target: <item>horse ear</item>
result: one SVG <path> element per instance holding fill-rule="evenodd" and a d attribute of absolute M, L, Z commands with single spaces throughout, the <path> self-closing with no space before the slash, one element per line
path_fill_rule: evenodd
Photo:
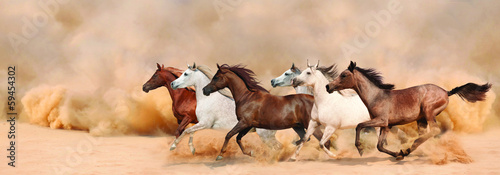
<path fill-rule="evenodd" d="M 196 65 L 194 61 L 193 64 L 192 68 L 195 69 L 196 69 Z"/>
<path fill-rule="evenodd" d="M 318 58 L 318 61 L 316 65 L 314 66 L 317 68 L 318 68 L 320 60 Z"/>
<path fill-rule="evenodd" d="M 164 65 L 162 63 L 162 69 L 164 69 Z"/>
<path fill-rule="evenodd" d="M 356 62 L 351 61 L 349 66 L 348 69 L 349 71 L 353 72 L 356 67 Z"/>
<path fill-rule="evenodd" d="M 295 68 L 295 67 L 294 63 L 292 63 L 292 67 L 289 69 L 294 70 Z"/>
<path fill-rule="evenodd" d="M 157 66 L 158 70 L 161 70 L 162 69 L 158 63 L 157 62 Z"/>
<path fill-rule="evenodd" d="M 217 62 L 216 65 L 217 63 L 217 68 L 220 69 L 220 66 Z"/>
<path fill-rule="evenodd" d="M 307 67 L 311 67 L 309 64 L 308 59 L 307 60 Z"/>

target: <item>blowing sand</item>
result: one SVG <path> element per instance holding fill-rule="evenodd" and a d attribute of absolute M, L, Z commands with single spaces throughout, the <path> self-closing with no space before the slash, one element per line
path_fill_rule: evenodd
<path fill-rule="evenodd" d="M 279 156 L 272 158 L 261 158 L 265 156 L 287 155 L 281 152 L 290 152 L 293 145 L 288 144 L 293 138 L 287 136 L 292 132 L 280 131 L 277 136 L 280 141 L 284 143 L 284 151 L 276 153 L 262 147 L 255 133 L 251 133 L 243 139 L 245 145 L 256 152 L 256 157 L 249 157 L 241 154 L 233 140 L 229 150 L 225 155 L 225 159 L 221 161 L 214 161 L 215 156 L 223 142 L 224 131 L 206 130 L 195 134 L 195 146 L 198 152 L 196 156 L 191 156 L 187 144 L 187 139 L 183 140 L 176 151 L 169 151 L 169 143 L 173 140 L 173 136 L 134 136 L 94 137 L 83 131 L 65 130 L 57 130 L 25 123 L 17 123 L 17 157 L 16 168 L 7 167 L 7 160 L 3 159 L 0 170 L 1 174 L 56 174 L 60 173 L 69 174 L 265 174 L 348 174 L 425 174 L 495 174 L 500 173 L 500 168 L 498 164 L 500 141 L 498 137 L 500 129 L 489 130 L 482 133 L 461 135 L 457 134 L 445 134 L 438 140 L 431 140 L 420 147 L 418 151 L 401 161 L 397 161 L 385 154 L 373 150 L 363 157 L 359 157 L 353 148 L 346 144 L 337 144 L 343 158 L 339 159 L 330 159 L 321 151 L 314 149 L 315 139 L 311 139 L 308 147 L 302 151 L 298 162 L 279 161 Z M 460 144 L 467 154 L 462 157 L 460 152 L 454 152 L 449 150 L 460 150 Z M 0 123 L 1 133 L 6 133 L 6 122 Z M 449 149 L 446 154 L 440 154 L 438 149 Z M 0 143 L 7 143 L 6 137 L 0 137 Z M 349 131 L 341 134 L 338 140 L 342 140 L 342 135 L 350 135 Z M 6 151 L 2 149 L 0 156 L 5 158 Z M 455 145 L 448 148 L 442 145 Z M 464 157 L 472 162 L 463 161 Z"/>

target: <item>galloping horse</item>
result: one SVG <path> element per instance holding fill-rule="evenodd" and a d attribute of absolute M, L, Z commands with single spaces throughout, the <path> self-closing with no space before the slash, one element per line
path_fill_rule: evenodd
<path fill-rule="evenodd" d="M 236 125 L 237 121 L 235 109 L 235 104 L 230 92 L 226 89 L 222 89 L 218 92 L 208 97 L 202 94 L 202 88 L 210 82 L 213 74 L 208 67 L 202 65 L 198 66 L 194 63 L 192 67 L 188 65 L 188 68 L 181 76 L 171 83 L 172 89 L 191 87 L 189 86 L 194 86 L 196 90 L 196 97 L 197 101 L 196 114 L 199 122 L 195 125 L 187 129 L 176 139 L 174 141 L 170 149 L 174 150 L 185 134 L 189 134 L 192 136 L 194 132 L 203 129 L 207 129 L 211 128 L 216 129 L 231 129 Z M 259 135 L 262 141 L 271 147 L 275 146 L 279 147 L 281 144 L 276 140 L 275 135 L 276 131 L 270 130 L 256 129 L 257 134 Z M 189 145 L 192 153 L 195 154 L 195 149 L 191 137 L 189 141 Z"/>
<path fill-rule="evenodd" d="M 430 138 L 440 133 L 440 130 L 436 122 L 435 117 L 445 109 L 449 101 L 448 97 L 457 93 L 461 98 L 473 103 L 484 100 L 486 96 L 486 92 L 491 88 L 491 84 L 487 83 L 483 85 L 469 83 L 455 88 L 450 91 L 447 91 L 438 86 L 431 84 L 421 85 L 399 90 L 393 90 L 395 85 L 389 84 L 383 84 L 381 75 L 373 69 L 364 69 L 356 66 L 356 63 L 351 61 L 349 67 L 325 87 L 329 93 L 348 88 L 353 89 L 357 92 L 370 113 L 371 120 L 358 124 L 356 128 L 356 137 L 355 144 L 361 156 L 363 153 L 359 139 L 361 129 L 367 127 L 381 127 L 380 134 L 377 146 L 378 150 L 394 157 L 398 160 L 402 160 L 424 142 Z M 411 147 L 398 153 L 385 149 L 384 145 L 389 128 L 395 125 L 401 125 L 413 122 L 417 120 L 418 128 L 419 138 L 415 140 Z M 426 133 L 426 129 L 429 124 L 431 130 Z"/>
<path fill-rule="evenodd" d="M 293 62 L 291 68 L 287 70 L 280 76 L 271 80 L 271 85 L 274 87 L 280 86 L 281 87 L 293 86 L 293 87 L 295 90 L 297 94 L 306 94 L 313 95 L 312 89 L 310 87 L 306 86 L 294 86 L 292 84 L 292 79 L 301 74 L 301 70 L 294 65 L 294 63 Z M 305 107 L 312 107 L 311 114 L 311 116 L 317 116 L 317 111 L 313 101 L 312 105 L 308 105 Z M 319 130 L 318 130 L 314 132 L 314 136 L 319 140 L 321 140 L 323 133 Z M 329 140 L 328 142 L 324 143 L 326 148 L 330 148 L 331 144 Z M 305 133 L 299 131 L 298 133 L 300 138 L 304 137 Z M 301 140 L 300 139 L 294 143 L 297 145 L 300 144 Z M 309 124 L 305 122 L 305 124 L 306 130 Z"/>
<path fill-rule="evenodd" d="M 171 67 L 164 68 L 164 65 L 160 66 L 157 62 L 157 68 L 158 68 L 151 78 L 143 85 L 143 91 L 147 93 L 151 90 L 164 86 L 168 89 L 170 96 L 172 100 L 172 109 L 173 113 L 176 118 L 179 125 L 175 132 L 176 139 L 183 132 L 188 124 L 193 123 L 198 123 L 197 118 L 195 113 L 196 105 L 196 98 L 194 90 L 190 88 L 187 88 L 175 90 L 171 87 L 170 83 L 177 78 L 182 74 L 182 70 Z"/>
<path fill-rule="evenodd" d="M 203 94 L 208 96 L 212 93 L 224 88 L 228 87 L 233 95 L 236 105 L 236 113 L 238 122 L 234 128 L 226 135 L 224 144 L 216 160 L 223 159 L 222 154 L 225 153 L 229 139 L 236 134 L 238 134 L 236 141 L 244 154 L 251 155 L 251 151 L 245 151 L 241 143 L 241 139 L 252 127 L 278 130 L 281 129 L 293 128 L 299 135 L 303 139 L 304 129 L 308 124 L 310 118 L 313 101 L 313 96 L 304 94 L 298 94 L 283 96 L 277 96 L 269 94 L 269 92 L 258 84 L 254 77 L 255 75 L 252 71 L 239 65 L 233 66 L 229 66 L 225 64 L 220 67 L 217 63 L 218 70 L 210 83 L 203 88 Z"/>
<path fill-rule="evenodd" d="M 278 86 L 282 87 L 285 87 L 292 86 L 292 79 L 301 74 L 301 70 L 294 65 L 294 63 L 292 63 L 292 67 L 284 72 L 281 76 L 278 77 L 271 80 L 271 84 L 273 88 Z M 312 91 L 313 90 L 306 86 L 293 86 L 297 94 L 306 94 L 313 95 Z"/>
<path fill-rule="evenodd" d="M 321 147 L 331 158 L 336 158 L 336 155 L 331 152 L 324 144 L 337 129 L 344 129 L 355 128 L 357 124 L 370 120 L 370 116 L 367 109 L 359 97 L 355 92 L 347 92 L 353 90 L 345 90 L 341 93 L 337 92 L 330 94 L 323 89 L 329 82 L 329 80 L 333 80 L 337 75 L 335 64 L 328 67 L 308 66 L 309 67 L 298 76 L 293 79 L 293 86 L 304 86 L 311 87 L 313 90 L 315 107 L 318 115 L 311 117 L 306 135 L 296 150 L 295 154 L 292 156 L 291 160 L 296 160 L 296 157 L 299 153 L 306 139 L 308 139 L 314 131 L 318 129 L 318 126 L 323 125 L 325 126 L 324 135 L 320 142 Z"/>

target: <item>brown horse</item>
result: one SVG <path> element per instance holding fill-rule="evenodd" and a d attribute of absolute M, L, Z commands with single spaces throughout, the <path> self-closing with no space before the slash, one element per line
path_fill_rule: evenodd
<path fill-rule="evenodd" d="M 171 82 L 178 78 L 178 77 L 182 75 L 183 71 L 172 67 L 165 68 L 157 63 L 157 68 L 158 68 L 151 78 L 143 86 L 143 91 L 147 93 L 151 90 L 164 86 L 168 89 L 170 96 L 172 100 L 172 109 L 173 113 L 176 118 L 179 125 L 175 132 L 175 136 L 179 137 L 181 133 L 185 130 L 186 126 L 191 123 L 198 123 L 197 118 L 195 113 L 196 105 L 196 98 L 195 91 L 190 88 L 186 88 L 173 90 L 171 86 Z"/>
<path fill-rule="evenodd" d="M 435 117 L 445 109 L 449 101 L 449 96 L 456 94 L 467 101 L 472 102 L 481 101 L 485 99 L 485 93 L 491 88 L 491 84 L 478 85 L 473 83 L 469 83 L 455 88 L 450 91 L 447 91 L 436 85 L 430 84 L 421 85 L 399 90 L 393 90 L 395 85 L 389 84 L 383 84 L 381 75 L 373 69 L 365 69 L 356 67 L 356 63 L 351 61 L 348 69 L 344 71 L 336 78 L 325 87 L 329 93 L 348 88 L 353 89 L 357 92 L 369 111 L 371 120 L 358 124 L 356 128 L 356 137 L 355 144 L 361 156 L 363 153 L 359 139 L 361 129 L 367 127 L 381 127 L 377 147 L 379 151 L 386 153 L 401 160 L 428 139 L 440 133 L 440 130 L 436 122 Z M 419 138 L 415 140 L 411 147 L 398 153 L 390 151 L 384 148 L 387 134 L 392 126 L 397 125 L 401 125 L 413 122 L 417 120 L 418 128 Z M 426 133 L 427 125 L 430 125 L 430 131 Z"/>
<path fill-rule="evenodd" d="M 249 132 L 252 127 L 278 130 L 282 129 L 293 128 L 300 138 L 299 143 L 305 135 L 305 129 L 309 124 L 312 107 L 314 103 L 314 96 L 303 94 L 298 94 L 283 96 L 279 96 L 271 95 L 267 90 L 260 86 L 254 77 L 254 72 L 239 65 L 233 66 L 229 66 L 225 64 L 220 67 L 217 63 L 218 70 L 209 84 L 203 88 L 203 93 L 208 96 L 212 93 L 227 87 L 229 88 L 234 98 L 236 105 L 236 113 L 238 122 L 234 128 L 226 135 L 224 144 L 221 151 L 216 160 L 222 159 L 222 154 L 225 153 L 229 139 L 236 134 L 238 134 L 236 141 L 244 154 L 251 155 L 251 151 L 245 151 L 241 142 L 242 137 Z M 313 135 L 320 140 L 323 134 L 318 130 Z M 328 140 L 328 149 L 330 144 Z"/>

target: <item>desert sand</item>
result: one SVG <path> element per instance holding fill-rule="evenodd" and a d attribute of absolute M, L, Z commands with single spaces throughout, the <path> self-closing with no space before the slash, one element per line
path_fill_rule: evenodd
<path fill-rule="evenodd" d="M 3 159 L 0 170 L 1 174 L 170 174 L 349 174 L 496 174 L 500 173 L 498 162 L 500 155 L 499 129 L 492 129 L 476 134 L 456 134 L 452 136 L 471 158 L 472 163 L 462 163 L 451 157 L 451 153 L 443 154 L 449 160 L 441 163 L 432 160 L 432 154 L 426 153 L 425 149 L 436 150 L 441 148 L 432 147 L 433 140 L 421 146 L 421 150 L 401 161 L 397 161 L 385 154 L 373 151 L 361 157 L 347 144 L 342 146 L 345 152 L 341 159 L 329 159 L 321 150 L 313 149 L 302 151 L 298 161 L 294 162 L 262 157 L 266 148 L 260 148 L 257 136 L 253 133 L 243 138 L 244 143 L 256 152 L 255 157 L 244 156 L 237 148 L 233 141 L 225 158 L 221 161 L 215 161 L 215 156 L 223 141 L 224 131 L 207 130 L 199 132 L 195 135 L 195 145 L 197 152 L 195 156 L 190 155 L 187 145 L 187 138 L 182 141 L 177 150 L 169 151 L 169 143 L 173 140 L 173 136 L 129 136 L 95 137 L 84 131 L 66 130 L 57 130 L 25 123 L 18 123 L 16 128 L 17 146 L 16 168 L 8 167 L 4 148 L 0 154 Z M 291 141 L 288 131 L 280 131 L 277 136 L 278 140 L 284 143 L 284 150 L 293 151 L 293 145 L 285 143 Z M 7 123 L 0 123 L 1 133 L 6 133 Z M 6 147 L 7 137 L 0 137 L 2 148 Z M 312 138 L 308 144 L 311 149 L 317 143 Z"/>

